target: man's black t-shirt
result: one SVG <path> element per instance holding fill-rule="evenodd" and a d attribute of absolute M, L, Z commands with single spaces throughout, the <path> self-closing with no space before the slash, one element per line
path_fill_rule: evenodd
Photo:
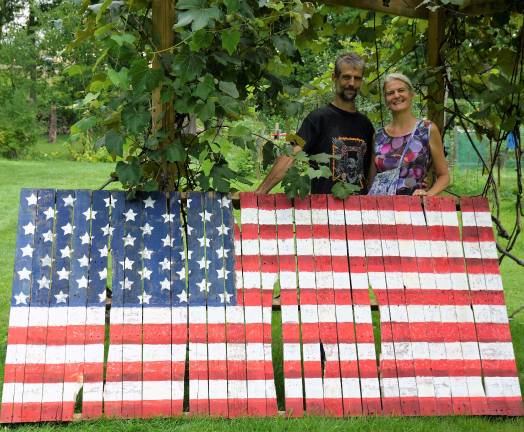
<path fill-rule="evenodd" d="M 341 180 L 364 187 L 364 182 L 371 159 L 374 128 L 366 116 L 358 112 L 348 112 L 340 109 L 329 103 L 324 107 L 311 112 L 304 120 L 297 134 L 305 140 L 304 151 L 309 155 L 325 153 L 340 157 L 341 158 L 332 160 L 331 165 L 332 177 L 328 178 L 313 179 L 311 187 L 311 193 L 330 193 L 334 182 Z"/>

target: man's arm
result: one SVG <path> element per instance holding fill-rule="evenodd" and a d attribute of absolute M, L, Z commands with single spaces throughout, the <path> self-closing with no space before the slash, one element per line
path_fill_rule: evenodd
<path fill-rule="evenodd" d="M 277 184 L 282 180 L 289 169 L 293 165 L 294 157 L 282 155 L 277 158 L 271 169 L 265 178 L 255 191 L 255 193 L 260 194 L 266 194 Z M 298 153 L 302 148 L 296 144 L 293 148 L 293 152 L 294 154 Z"/>

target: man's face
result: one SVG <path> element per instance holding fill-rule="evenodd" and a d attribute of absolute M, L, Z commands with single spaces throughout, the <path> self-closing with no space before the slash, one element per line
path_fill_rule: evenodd
<path fill-rule="evenodd" d="M 335 85 L 335 93 L 341 99 L 346 102 L 353 102 L 355 99 L 361 86 L 363 78 L 363 69 L 352 67 L 346 63 L 342 63 L 340 69 L 340 73 L 337 77 L 333 72 L 332 78 Z"/>

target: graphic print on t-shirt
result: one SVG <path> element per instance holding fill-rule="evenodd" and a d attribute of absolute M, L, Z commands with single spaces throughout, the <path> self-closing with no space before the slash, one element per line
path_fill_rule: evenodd
<path fill-rule="evenodd" d="M 364 159 L 367 146 L 365 141 L 359 138 L 342 136 L 332 138 L 332 155 L 340 157 L 332 160 L 332 177 L 333 181 L 344 181 L 352 184 L 356 184 L 362 186 L 364 173 Z"/>

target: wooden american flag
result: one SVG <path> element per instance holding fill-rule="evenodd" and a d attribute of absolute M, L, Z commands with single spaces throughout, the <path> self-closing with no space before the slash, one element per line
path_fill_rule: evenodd
<path fill-rule="evenodd" d="M 83 418 L 172 416 L 184 413 L 227 417 L 276 415 L 277 407 L 272 351 L 272 304 L 275 287 L 280 287 L 284 405 L 287 415 L 312 414 L 338 416 L 370 414 L 401 415 L 524 414 L 487 201 L 481 198 L 462 198 L 460 224 L 453 199 L 427 198 L 423 207 L 418 197 L 351 197 L 343 201 L 319 194 L 291 202 L 283 195 L 241 194 L 238 224 L 234 224 L 231 197 L 216 193 L 189 193 L 184 202 L 178 194 L 150 193 L 129 202 L 123 192 L 87 191 L 22 190 L 21 194 L 1 416 L 2 423 L 71 420 L 77 410 Z M 376 346 L 371 306 L 372 292 L 379 306 L 380 343 Z M 106 296 L 111 295 L 110 310 L 106 317 Z"/>

